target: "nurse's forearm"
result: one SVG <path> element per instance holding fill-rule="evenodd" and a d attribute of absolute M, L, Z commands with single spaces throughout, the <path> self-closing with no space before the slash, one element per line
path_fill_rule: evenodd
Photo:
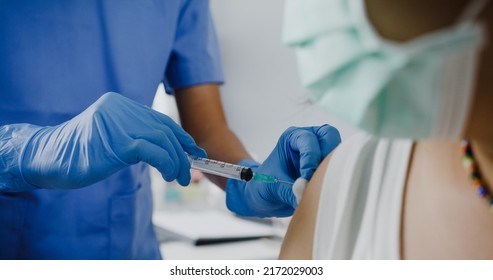
<path fill-rule="evenodd" d="M 198 145 L 207 151 L 209 158 L 232 163 L 236 163 L 242 160 L 251 158 L 239 139 L 229 128 L 226 121 L 220 97 L 220 93 L 219 86 L 215 84 L 205 84 L 196 86 L 184 88 L 177 90 L 175 95 L 183 128 L 194 138 Z M 226 185 L 226 179 L 218 176 L 206 175 L 210 180 L 219 186 L 224 189 Z"/>

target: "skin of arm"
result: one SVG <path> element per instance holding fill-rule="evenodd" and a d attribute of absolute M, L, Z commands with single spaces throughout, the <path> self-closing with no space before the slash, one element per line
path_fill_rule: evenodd
<path fill-rule="evenodd" d="M 279 257 L 279 259 L 312 259 L 313 240 L 315 229 L 316 220 L 320 194 L 327 167 L 330 161 L 330 153 L 322 162 L 317 169 L 309 182 L 297 209 L 294 214 L 289 225 L 287 232 L 284 238 Z"/>
<path fill-rule="evenodd" d="M 215 84 L 202 84 L 175 90 L 176 101 L 182 126 L 195 140 L 197 145 L 205 149 L 209 158 L 231 163 L 236 163 L 243 159 L 252 159 L 238 138 L 229 128 L 226 120 L 221 100 L 219 85 Z M 212 175 L 205 174 L 209 179 L 224 190 L 228 179 Z"/>

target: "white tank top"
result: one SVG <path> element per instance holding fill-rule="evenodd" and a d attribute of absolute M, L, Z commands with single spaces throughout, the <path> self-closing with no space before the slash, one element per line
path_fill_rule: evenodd
<path fill-rule="evenodd" d="M 374 138 L 365 134 L 359 134 L 352 137 L 337 148 L 326 171 L 325 177 L 321 193 L 314 238 L 313 259 L 400 259 L 400 234 L 403 193 L 412 145 L 412 140 L 391 140 Z"/>

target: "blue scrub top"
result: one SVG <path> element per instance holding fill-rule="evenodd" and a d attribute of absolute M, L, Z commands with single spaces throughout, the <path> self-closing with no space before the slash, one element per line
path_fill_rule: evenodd
<path fill-rule="evenodd" d="M 16 123 L 30 123 L 38 125 L 56 125 L 74 117 L 108 91 L 118 92 L 150 107 L 159 82 L 164 82 L 168 90 L 204 83 L 221 83 L 223 79 L 216 36 L 206 0 L 148 0 L 144 1 L 124 0 L 23 0 L 2 0 L 0 4 L 0 125 Z M 156 259 L 161 258 L 151 220 L 152 202 L 147 165 L 139 164 L 125 169 L 98 183 L 82 189 L 66 191 L 58 190 L 41 190 L 17 193 L 4 193 L 0 195 L 0 259 Z"/>

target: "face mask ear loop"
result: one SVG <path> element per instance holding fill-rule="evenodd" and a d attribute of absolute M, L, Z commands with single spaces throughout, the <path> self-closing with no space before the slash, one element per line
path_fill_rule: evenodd
<path fill-rule="evenodd" d="M 483 9 L 485 5 L 490 1 L 488 0 L 474 0 L 469 3 L 461 15 L 458 20 L 458 23 L 466 22 L 470 22 L 474 21 L 479 14 Z"/>

